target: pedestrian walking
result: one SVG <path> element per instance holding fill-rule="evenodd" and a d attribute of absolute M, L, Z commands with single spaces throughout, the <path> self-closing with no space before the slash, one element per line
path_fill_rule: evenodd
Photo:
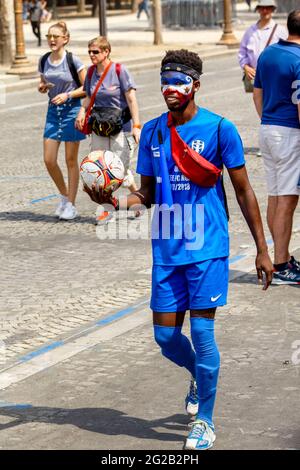
<path fill-rule="evenodd" d="M 240 46 L 238 56 L 239 63 L 244 73 L 244 77 L 243 78 L 246 91 L 251 92 L 253 91 L 253 84 L 258 58 L 261 53 L 268 45 L 273 44 L 279 41 L 279 39 L 287 39 L 287 31 L 285 27 L 275 22 L 272 17 L 273 14 L 276 9 L 276 4 L 274 0 L 261 0 L 258 4 L 255 9 L 259 14 L 260 18 L 257 22 L 249 27 L 244 34 Z"/>
<path fill-rule="evenodd" d="M 42 0 L 41 2 L 42 12 L 41 22 L 49 22 L 51 20 L 52 14 L 48 9 L 47 11 L 47 2 L 46 0 Z"/>
<path fill-rule="evenodd" d="M 272 16 L 276 8 L 276 4 L 274 0 L 261 0 L 258 4 L 255 9 L 259 14 L 260 18 L 256 23 L 248 28 L 244 34 L 240 45 L 238 57 L 239 63 L 244 73 L 243 78 L 245 91 L 249 93 L 253 93 L 253 87 L 257 63 L 258 58 L 262 51 L 271 44 L 278 42 L 280 38 L 285 39 L 287 38 L 287 31 L 285 27 L 274 22 Z M 256 156 L 261 157 L 261 152 L 259 149 Z"/>
<path fill-rule="evenodd" d="M 213 414 L 220 362 L 220 357 L 214 334 L 214 320 L 217 307 L 226 304 L 228 284 L 228 265 L 229 247 L 226 205 L 222 187 L 221 168 L 227 167 L 239 204 L 253 236 L 257 247 L 256 267 L 259 280 L 265 272 L 264 290 L 271 282 L 273 266 L 269 257 L 257 200 L 248 180 L 241 139 L 234 125 L 226 119 L 208 110 L 196 105 L 194 98 L 199 91 L 202 62 L 198 54 L 185 50 L 167 51 L 161 65 L 161 89 L 169 111 L 146 123 L 142 131 L 136 172 L 141 173 L 141 187 L 134 194 L 118 199 L 101 191 L 85 189 L 96 203 L 110 202 L 117 210 L 132 208 L 142 204 L 149 208 L 155 202 L 155 209 L 152 224 L 152 237 L 153 259 L 151 308 L 153 312 L 154 336 L 164 356 L 191 374 L 191 382 L 185 403 L 187 412 L 195 418 L 185 444 L 186 449 L 204 450 L 212 447 L 215 437 Z M 192 345 L 188 338 L 182 334 L 182 327 L 187 309 L 190 313 Z"/>
<path fill-rule="evenodd" d="M 246 2 L 248 6 L 248 10 L 250 13 L 251 9 L 251 0 L 246 0 Z"/>
<path fill-rule="evenodd" d="M 82 130 L 86 114 L 91 98 L 102 75 L 106 76 L 96 94 L 91 116 L 93 131 L 91 137 L 91 150 L 110 150 L 119 156 L 124 165 L 126 176 L 123 186 L 128 187 L 131 192 L 136 191 L 137 187 L 130 169 L 130 158 L 135 146 L 139 143 L 141 128 L 136 92 L 136 86 L 131 75 L 123 64 L 113 63 L 110 58 L 111 50 L 111 45 L 105 37 L 100 36 L 93 39 L 88 43 L 88 51 L 92 64 L 88 70 L 84 85 L 84 90 L 87 94 L 79 113 L 76 122 L 77 128 Z M 96 219 L 97 224 L 102 225 L 113 219 L 113 213 L 105 210 Z M 139 217 L 139 211 L 134 214 Z"/>
<path fill-rule="evenodd" d="M 141 0 L 138 5 L 137 19 L 140 19 L 140 16 L 143 11 L 144 11 L 146 15 L 148 20 L 150 19 L 149 7 L 149 3 L 148 0 Z"/>
<path fill-rule="evenodd" d="M 47 38 L 50 52 L 41 57 L 39 64 L 39 71 L 41 75 L 39 89 L 40 93 L 48 93 L 49 102 L 44 133 L 44 160 L 46 167 L 60 194 L 60 200 L 55 212 L 55 215 L 64 220 L 71 220 L 77 217 L 78 213 L 75 207 L 75 201 L 78 188 L 79 176 L 78 157 L 79 143 L 86 137 L 75 128 L 75 120 L 81 105 L 80 97 L 85 96 L 83 85 L 86 73 L 84 66 L 78 57 L 65 50 L 70 38 L 70 34 L 65 23 L 61 21 L 51 26 L 48 31 Z M 57 162 L 58 158 L 58 152 L 61 142 L 65 142 L 65 156 L 68 173 L 68 185 L 66 186 L 62 172 Z"/>
<path fill-rule="evenodd" d="M 32 0 L 29 7 L 30 20 L 32 28 L 33 34 L 37 37 L 38 41 L 38 45 L 40 48 L 41 44 L 41 20 L 43 12 L 42 5 L 41 7 L 41 2 L 36 0 Z"/>
<path fill-rule="evenodd" d="M 23 0 L 22 5 L 22 19 L 24 24 L 26 24 L 28 19 L 29 13 L 29 1 L 27 0 Z"/>
<path fill-rule="evenodd" d="M 261 119 L 260 142 L 265 170 L 268 193 L 267 222 L 274 242 L 274 269 L 273 284 L 300 284 L 300 262 L 290 255 L 289 246 L 291 238 L 294 212 L 297 206 L 300 193 L 299 183 L 300 173 L 300 43 L 300 10 L 295 10 L 289 14 L 287 24 L 289 35 L 287 40 L 282 40 L 268 48 L 259 57 L 255 79 L 253 99 L 258 113 Z"/>

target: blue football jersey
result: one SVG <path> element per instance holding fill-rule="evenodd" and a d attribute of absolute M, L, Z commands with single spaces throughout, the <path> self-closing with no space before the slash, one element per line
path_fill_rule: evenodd
<path fill-rule="evenodd" d="M 158 265 L 183 265 L 211 259 L 229 256 L 229 241 L 227 216 L 224 204 L 223 192 L 220 179 L 214 187 L 206 188 L 196 185 L 180 172 L 171 155 L 170 131 L 167 125 L 168 112 L 163 115 L 146 123 L 141 134 L 137 167 L 137 172 L 142 175 L 154 177 L 156 182 L 155 191 L 155 207 L 152 222 L 152 234 L 153 264 Z M 235 168 L 245 164 L 242 141 L 234 125 L 225 118 L 220 124 L 221 116 L 199 107 L 197 114 L 185 124 L 176 127 L 177 131 L 183 140 L 192 148 L 220 169 L 224 165 L 228 168 Z M 161 158 L 165 158 L 173 204 L 171 208 L 163 204 L 163 183 Z M 163 146 L 159 140 L 159 130 L 162 136 Z"/>

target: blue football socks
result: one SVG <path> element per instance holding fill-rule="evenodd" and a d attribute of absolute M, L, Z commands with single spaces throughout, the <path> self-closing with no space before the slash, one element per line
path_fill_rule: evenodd
<path fill-rule="evenodd" d="M 195 353 L 192 347 L 191 343 L 188 338 L 181 333 L 182 327 L 167 327 L 158 325 L 154 325 L 154 336 L 156 341 L 161 348 L 162 354 L 167 358 L 179 366 L 184 367 L 189 370 L 193 377 L 195 377 Z"/>
<path fill-rule="evenodd" d="M 220 357 L 214 335 L 214 320 L 201 317 L 193 317 L 190 319 L 191 323 L 191 333 L 193 344 L 196 354 L 196 379 L 198 391 L 199 403 L 199 411 L 197 415 L 197 419 L 203 420 L 213 427 L 213 421 L 212 419 L 217 387 L 218 376 L 220 364 Z"/>

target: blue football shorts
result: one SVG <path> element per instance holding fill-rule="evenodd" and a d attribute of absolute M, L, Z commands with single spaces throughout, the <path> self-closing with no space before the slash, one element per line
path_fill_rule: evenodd
<path fill-rule="evenodd" d="M 197 310 L 212 308 L 225 305 L 227 301 L 229 270 L 229 266 L 228 257 L 224 257 L 186 265 L 176 266 L 168 266 L 154 265 L 152 269 L 152 291 L 150 307 L 154 312 L 181 312 L 192 309 Z"/>

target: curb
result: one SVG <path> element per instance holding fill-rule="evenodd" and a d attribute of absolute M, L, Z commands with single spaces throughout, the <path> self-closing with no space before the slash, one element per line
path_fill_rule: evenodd
<path fill-rule="evenodd" d="M 148 70 L 154 67 L 160 67 L 161 63 L 161 57 L 157 57 L 146 62 L 141 62 L 138 64 L 131 64 L 125 61 L 123 62 L 131 72 L 143 70 Z M 226 51 L 220 51 L 205 53 L 201 54 L 201 59 L 216 59 L 225 56 L 225 57 L 238 54 L 237 53 L 237 49 L 229 49 Z"/>

